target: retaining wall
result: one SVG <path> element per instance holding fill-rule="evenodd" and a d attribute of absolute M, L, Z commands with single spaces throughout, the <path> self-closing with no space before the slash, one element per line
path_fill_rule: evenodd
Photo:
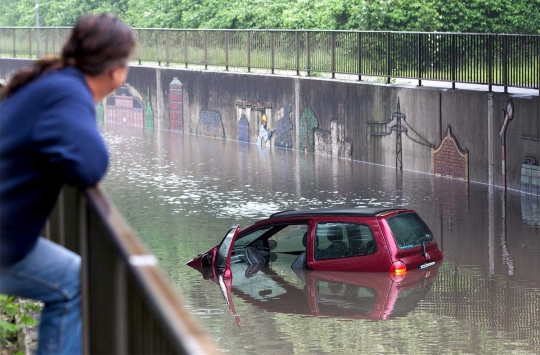
<path fill-rule="evenodd" d="M 475 91 L 406 86 L 277 75 L 141 66 L 133 66 L 130 70 L 126 85 L 97 106 L 99 120 L 148 128 L 168 129 L 223 139 L 244 141 L 257 144 L 261 123 L 267 118 L 267 129 L 276 129 L 268 140 L 261 140 L 264 149 L 288 148 L 304 150 L 309 154 L 328 155 L 347 160 L 357 160 L 396 167 L 397 131 L 395 114 L 398 108 L 403 115 L 402 126 L 408 130 L 401 132 L 403 169 L 432 173 L 435 159 L 438 167 L 447 163 L 459 166 L 440 171 L 460 170 L 464 166 L 470 181 L 502 185 L 502 142 L 498 133 L 504 121 L 504 111 L 510 99 L 514 106 L 514 114 L 506 129 L 506 179 L 508 188 L 521 190 L 522 163 L 526 157 L 536 158 L 536 166 L 540 160 L 539 99 L 537 95 L 528 96 Z M 30 62 L 25 60 L 0 59 L 0 78 L 9 78 L 15 70 Z M 441 155 L 435 153 L 448 133 L 459 154 Z M 372 123 L 391 120 L 388 124 Z M 449 148 L 445 147 L 438 152 L 446 152 Z"/>

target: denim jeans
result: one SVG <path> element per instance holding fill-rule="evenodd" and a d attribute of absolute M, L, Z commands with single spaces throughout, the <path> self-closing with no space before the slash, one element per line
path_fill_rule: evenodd
<path fill-rule="evenodd" d="M 35 247 L 24 259 L 8 267 L 0 268 L 0 293 L 41 301 L 45 304 L 40 318 L 38 347 L 37 354 L 80 354 L 82 350 L 81 297 L 80 288 L 80 273 L 81 261 L 78 255 L 44 238 L 39 238 Z"/>

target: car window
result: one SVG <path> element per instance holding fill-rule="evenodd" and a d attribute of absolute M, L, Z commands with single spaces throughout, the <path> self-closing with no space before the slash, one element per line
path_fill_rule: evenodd
<path fill-rule="evenodd" d="M 287 225 L 276 233 L 272 235 L 269 240 L 275 241 L 268 243 L 273 246 L 271 249 L 273 253 L 296 252 L 301 252 L 306 250 L 306 247 L 303 243 L 303 239 L 304 235 L 307 235 L 308 228 L 308 224 L 303 224 L 299 225 Z"/>
<path fill-rule="evenodd" d="M 421 245 L 424 241 L 427 243 L 434 241 L 434 238 L 431 231 L 418 214 L 414 213 L 403 213 L 390 218 L 387 221 L 391 229 L 399 249 L 406 249 Z"/>
<path fill-rule="evenodd" d="M 363 224 L 349 223 L 318 223 L 316 228 L 315 251 L 315 260 L 322 260 L 369 255 L 376 252 L 376 244 L 373 235 L 369 226 Z"/>
<path fill-rule="evenodd" d="M 223 268 L 226 267 L 228 254 L 230 245 L 231 245 L 232 240 L 238 228 L 234 227 L 227 232 L 227 233 L 221 243 L 219 248 L 218 248 L 215 266 L 219 268 Z"/>
<path fill-rule="evenodd" d="M 275 226 L 268 226 L 263 228 L 254 231 L 248 234 L 241 236 L 239 236 L 235 242 L 234 248 L 242 248 L 248 245 L 267 232 Z"/>

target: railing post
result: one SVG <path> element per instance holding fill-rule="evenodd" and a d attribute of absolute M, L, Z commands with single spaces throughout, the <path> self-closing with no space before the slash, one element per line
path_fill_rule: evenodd
<path fill-rule="evenodd" d="M 160 30 L 155 30 L 156 32 L 157 51 L 157 53 L 158 66 L 161 66 L 161 58 L 160 53 L 161 49 L 160 36 Z"/>
<path fill-rule="evenodd" d="M 493 52 L 492 48 L 493 40 L 493 35 L 489 34 L 488 33 L 487 42 L 486 40 L 487 44 L 488 66 L 488 91 L 492 93 L 493 77 Z"/>
<path fill-rule="evenodd" d="M 308 31 L 306 31 L 306 66 L 305 70 L 307 71 L 307 75 L 309 78 L 310 74 L 310 32 Z"/>
<path fill-rule="evenodd" d="M 271 73 L 274 74 L 275 62 L 274 63 L 275 57 L 275 44 L 274 40 L 275 40 L 273 31 L 271 31 L 270 34 L 270 41 L 271 59 Z"/>
<path fill-rule="evenodd" d="M 29 41 L 29 58 L 32 58 L 32 31 L 33 30 L 29 29 L 29 33 L 28 37 Z"/>
<path fill-rule="evenodd" d="M 390 45 L 390 32 L 387 32 L 386 35 L 386 55 L 387 75 L 387 84 L 390 84 L 391 80 L 391 64 Z"/>
<path fill-rule="evenodd" d="M 170 38 L 170 34 L 169 36 L 170 31 L 167 30 L 165 33 L 166 33 L 166 65 L 169 66 L 169 54 Z"/>
<path fill-rule="evenodd" d="M 188 32 L 186 29 L 184 32 L 184 54 L 185 68 L 188 68 Z"/>
<path fill-rule="evenodd" d="M 504 93 L 508 93 L 508 36 L 504 35 L 503 38 L 503 59 L 502 57 L 503 65 L 503 77 Z"/>
<path fill-rule="evenodd" d="M 140 53 L 142 45 L 141 38 L 141 29 L 139 29 L 138 32 L 138 41 L 137 50 L 138 62 L 140 66 L 141 64 L 141 57 Z"/>
<path fill-rule="evenodd" d="M 225 33 L 225 63 L 226 71 L 230 70 L 229 69 L 229 39 L 230 33 L 231 32 L 227 31 Z"/>
<path fill-rule="evenodd" d="M 82 315 L 83 354 L 90 354 L 90 299 L 89 276 L 89 265 L 88 224 L 87 220 L 88 216 L 87 211 L 87 204 L 85 196 L 81 196 L 79 199 L 78 208 L 79 213 L 78 226 L 78 232 L 80 243 L 80 249 L 79 253 L 81 257 L 81 293 Z"/>
<path fill-rule="evenodd" d="M 251 66 L 251 31 L 248 31 L 247 34 L 248 37 L 247 38 L 247 58 L 248 72 L 250 72 Z"/>
<path fill-rule="evenodd" d="M 53 27 L 52 32 L 52 53 L 55 54 L 56 54 L 55 48 L 56 46 L 55 47 L 56 41 L 55 30 Z"/>
<path fill-rule="evenodd" d="M 451 71 L 452 89 L 455 89 L 456 79 L 456 61 L 455 34 L 451 34 Z"/>
<path fill-rule="evenodd" d="M 16 58 L 16 30 L 17 29 L 13 28 L 13 57 Z"/>
<path fill-rule="evenodd" d="M 335 33 L 333 30 L 331 33 L 331 64 L 332 78 L 335 78 L 335 69 L 336 71 L 335 64 Z"/>
<path fill-rule="evenodd" d="M 205 70 L 208 69 L 208 31 L 205 30 L 204 33 L 204 58 Z"/>
<path fill-rule="evenodd" d="M 299 49 L 300 51 L 299 38 L 299 33 L 297 29 L 295 32 L 295 39 L 296 57 L 296 72 L 298 77 L 300 74 L 300 70 L 299 66 L 300 64 L 299 60 L 300 58 L 300 54 Z"/>
<path fill-rule="evenodd" d="M 420 33 L 417 33 L 416 38 L 417 43 L 416 47 L 417 61 L 417 72 L 418 86 L 422 86 L 422 61 L 421 63 L 422 55 L 422 49 L 421 42 L 422 38 Z"/>
<path fill-rule="evenodd" d="M 358 52 L 358 81 L 362 81 L 362 32 L 358 32 L 358 40 L 357 38 L 358 44 L 357 50 Z"/>
<path fill-rule="evenodd" d="M 45 41 L 45 53 L 49 53 L 48 49 L 49 37 L 50 31 L 51 33 L 50 29 L 46 29 L 45 32 L 46 30 Z"/>
<path fill-rule="evenodd" d="M 116 257 L 114 264 L 114 276 L 115 280 L 114 285 L 115 288 L 113 301 L 115 305 L 114 307 L 115 311 L 114 317 L 115 341 L 115 354 L 128 354 L 128 323 L 127 325 L 128 313 L 127 280 L 128 276 L 126 270 L 126 266 L 120 257 Z"/>

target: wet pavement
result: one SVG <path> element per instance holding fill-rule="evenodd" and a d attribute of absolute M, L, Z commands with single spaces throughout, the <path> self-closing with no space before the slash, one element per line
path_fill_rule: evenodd
<path fill-rule="evenodd" d="M 161 131 L 143 131 L 139 128 L 105 125 L 103 131 L 111 153 L 111 168 L 102 185 L 106 193 L 159 262 L 189 310 L 222 351 L 237 354 L 280 353 L 461 354 L 483 354 L 540 353 L 540 199 L 513 191 L 504 194 L 497 188 L 406 171 L 399 174 L 392 168 L 281 149 L 262 149 L 255 145 Z M 388 274 L 294 272 L 285 262 L 258 270 L 248 270 L 245 265 L 234 266 L 230 296 L 237 318 L 226 303 L 222 291 L 211 275 L 204 276 L 184 263 L 218 243 L 231 225 L 240 224 L 243 228 L 277 211 L 332 206 L 371 206 L 408 207 L 416 210 L 431 228 L 445 257 L 444 262 L 435 269 L 411 273 L 401 280 L 392 279 Z"/>

